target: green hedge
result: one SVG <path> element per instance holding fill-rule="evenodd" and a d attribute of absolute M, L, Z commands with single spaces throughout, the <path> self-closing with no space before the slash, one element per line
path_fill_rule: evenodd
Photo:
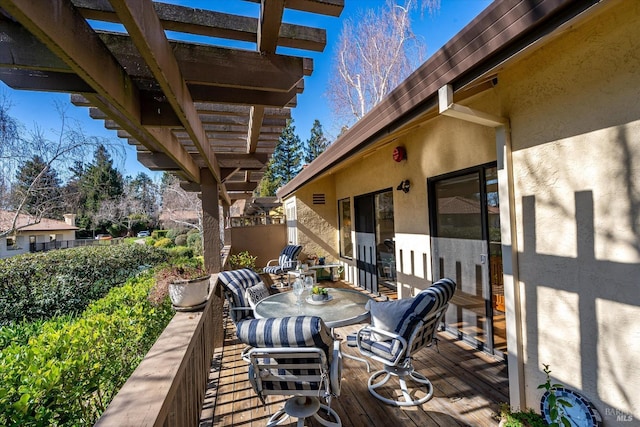
<path fill-rule="evenodd" d="M 95 246 L 61 250 L 32 254 L 28 254 L 0 260 L 0 325 L 6 325 L 27 320 L 48 319 L 55 316 L 82 312 L 89 303 L 105 295 L 113 286 L 121 284 L 141 269 L 166 261 L 168 255 L 165 251 L 138 244 L 120 244 L 122 245 Z"/>
<path fill-rule="evenodd" d="M 70 321 L 66 319 L 53 319 L 41 325 L 39 334 L 31 337 L 28 344 L 14 343 L 0 351 L 0 426 L 80 426 L 93 425 L 114 396 L 134 370 L 173 316 L 173 311 L 167 298 L 161 305 L 154 307 L 148 300 L 148 293 L 155 282 L 150 273 L 145 273 L 139 277 L 129 280 L 124 286 L 112 289 L 106 297 L 91 304 L 80 318 Z"/>

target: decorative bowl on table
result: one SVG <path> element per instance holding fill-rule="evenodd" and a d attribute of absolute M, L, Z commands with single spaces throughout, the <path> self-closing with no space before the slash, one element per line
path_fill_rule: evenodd
<path fill-rule="evenodd" d="M 312 293 L 311 298 L 313 301 L 325 301 L 329 299 L 329 295 L 327 294 L 313 294 Z"/>
<path fill-rule="evenodd" d="M 328 294 L 328 289 L 316 285 L 311 289 L 310 296 L 305 300 L 312 304 L 321 304 L 329 301 L 333 298 Z"/>

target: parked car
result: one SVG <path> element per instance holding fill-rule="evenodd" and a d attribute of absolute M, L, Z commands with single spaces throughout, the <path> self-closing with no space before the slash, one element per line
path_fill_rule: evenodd
<path fill-rule="evenodd" d="M 94 238 L 97 240 L 108 240 L 112 239 L 112 236 L 108 234 L 99 234 Z"/>
<path fill-rule="evenodd" d="M 146 230 L 144 230 L 137 233 L 137 237 L 146 237 L 150 236 L 150 231 Z"/>

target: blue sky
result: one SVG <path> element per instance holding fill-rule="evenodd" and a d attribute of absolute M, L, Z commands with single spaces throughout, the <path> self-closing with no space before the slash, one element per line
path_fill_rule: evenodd
<path fill-rule="evenodd" d="M 277 51 L 284 54 L 301 55 L 314 58 L 314 67 L 313 74 L 305 79 L 305 91 L 298 96 L 298 106 L 292 110 L 292 114 L 297 133 L 303 141 L 309 138 L 310 132 L 314 119 L 319 119 L 326 131 L 331 134 L 335 127 L 331 122 L 331 114 L 324 91 L 331 69 L 331 63 L 336 43 L 344 18 L 356 16 L 359 9 L 366 8 L 379 8 L 384 4 L 384 0 L 345 0 L 345 8 L 340 18 L 324 17 L 286 10 L 283 21 L 327 29 L 327 45 L 323 53 L 302 52 L 291 49 Z M 69 105 L 67 112 L 68 116 L 80 122 L 88 135 L 105 137 L 117 142 L 116 132 L 104 129 L 103 121 L 90 119 L 88 109 L 72 106 L 67 94 L 46 93 L 25 91 L 14 91 L 0 81 L 0 90 L 8 95 L 13 105 L 9 113 L 28 129 L 33 129 L 36 124 L 43 130 L 54 137 L 60 126 L 59 116 L 53 104 L 57 100 Z M 490 4 L 491 0 L 441 0 L 441 9 L 433 15 L 416 13 L 412 16 L 414 32 L 423 38 L 427 46 L 427 57 L 429 57 L 456 34 L 477 15 Z M 216 1 L 216 10 L 248 16 L 258 16 L 258 5 L 247 1 Z M 140 172 L 145 172 L 154 177 L 158 177 L 137 162 L 134 149 L 121 140 L 126 147 L 126 160 L 117 167 L 126 175 L 134 175 Z M 197 1 L 167 1 L 176 4 L 182 3 L 192 7 L 198 7 Z M 251 49 L 256 47 L 248 43 L 239 43 L 237 47 Z M 204 0 L 199 3 L 205 8 L 209 0 Z"/>

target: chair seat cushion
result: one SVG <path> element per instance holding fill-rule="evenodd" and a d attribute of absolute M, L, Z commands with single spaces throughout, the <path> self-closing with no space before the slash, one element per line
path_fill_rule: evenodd
<path fill-rule="evenodd" d="M 363 337 L 361 344 L 361 348 L 387 360 L 394 361 L 402 349 L 400 341 L 396 339 L 382 340 L 377 339 L 368 334 Z M 357 347 L 357 334 L 351 334 L 347 336 L 347 345 L 350 347 Z"/>
<path fill-rule="evenodd" d="M 273 266 L 267 266 L 263 268 L 263 272 L 271 274 L 281 274 L 285 272 L 285 271 L 281 265 L 275 265 Z"/>

